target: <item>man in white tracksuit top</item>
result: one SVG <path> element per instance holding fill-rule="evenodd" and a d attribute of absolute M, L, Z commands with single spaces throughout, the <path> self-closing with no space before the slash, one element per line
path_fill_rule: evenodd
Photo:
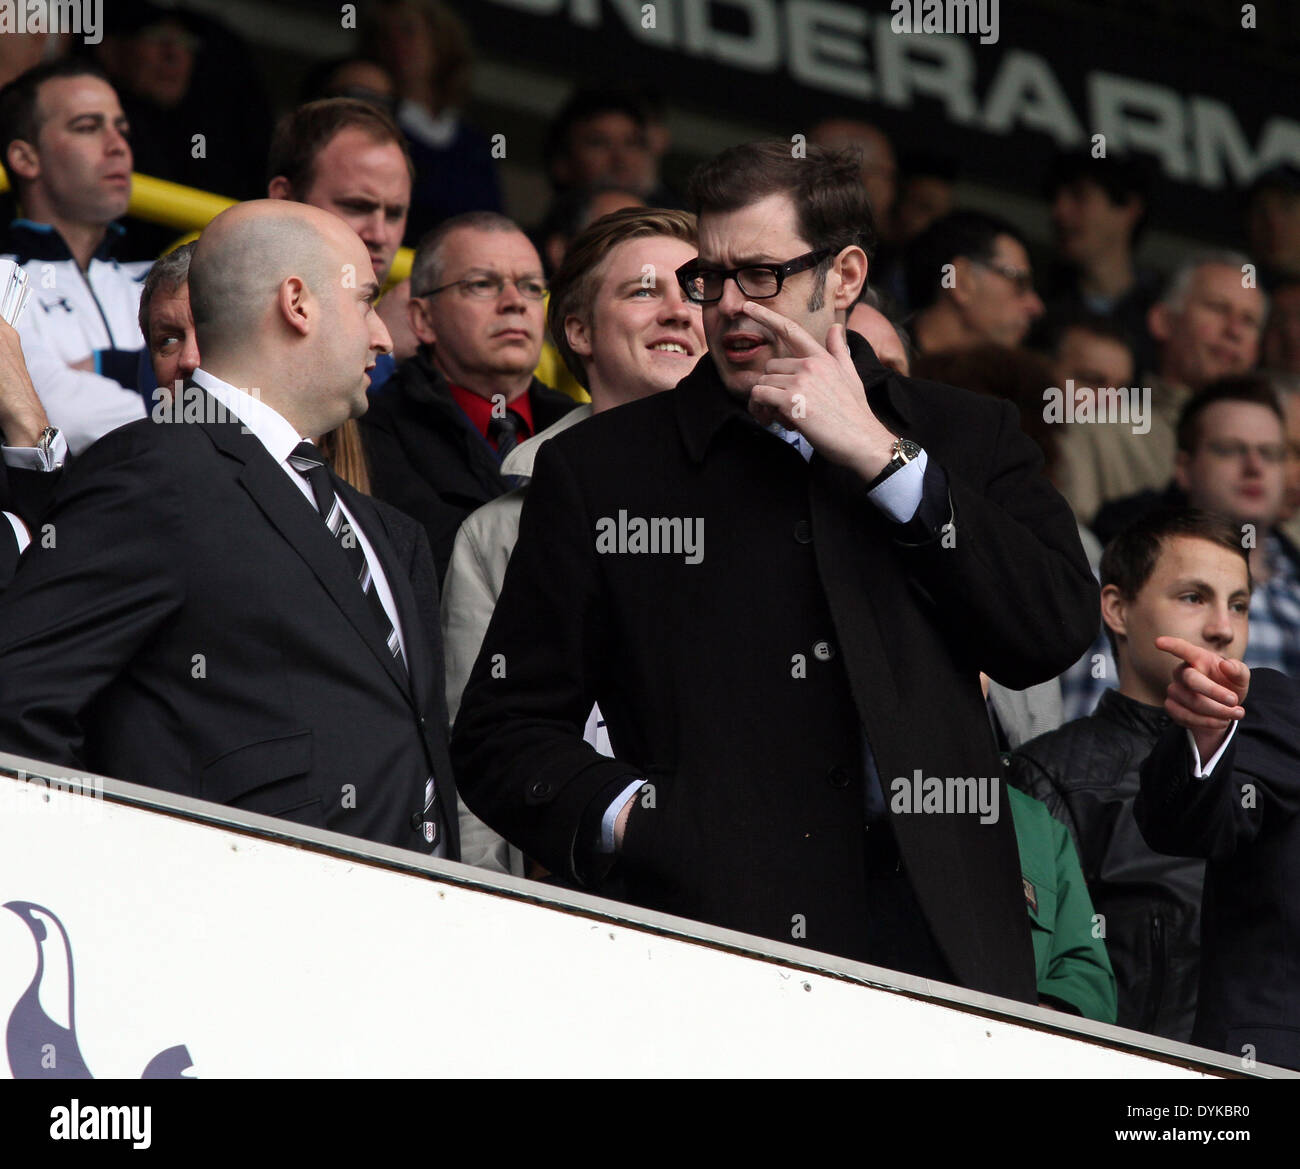
<path fill-rule="evenodd" d="M 112 222 L 126 212 L 131 190 L 132 153 L 127 139 L 128 127 L 115 91 L 93 65 L 60 60 L 33 68 L 0 91 L 0 156 L 25 215 L 10 226 L 6 253 L 26 269 L 32 285 L 29 300 L 17 326 L 34 386 L 53 425 L 61 431 L 75 456 L 108 431 L 147 415 L 147 402 L 136 385 L 144 343 L 137 319 L 141 287 L 149 262 L 119 264 L 107 255 L 121 229 Z"/>

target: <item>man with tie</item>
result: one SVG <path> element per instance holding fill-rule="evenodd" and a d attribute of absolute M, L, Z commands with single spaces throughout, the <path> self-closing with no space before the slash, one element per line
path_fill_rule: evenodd
<path fill-rule="evenodd" d="M 365 245 L 340 219 L 304 204 L 266 201 L 237 205 L 214 220 L 203 233 L 190 271 L 190 299 L 202 362 L 169 412 L 119 429 L 90 448 L 67 473 L 45 518 L 55 537 L 30 550 L 0 603 L 0 749 L 392 845 L 457 858 L 456 793 L 448 757 L 436 590 L 427 542 L 396 552 L 387 512 L 328 472 L 307 437 L 324 434 L 366 409 L 368 371 L 391 341 L 373 306 L 379 290 Z"/>
<path fill-rule="evenodd" d="M 513 221 L 495 212 L 471 212 L 447 220 L 421 240 L 412 267 L 409 321 L 421 347 L 415 356 L 402 363 L 361 422 L 376 496 L 408 513 L 425 524 L 441 581 L 446 572 L 459 525 L 471 511 L 506 492 L 513 484 L 501 474 L 500 463 L 517 444 L 548 427 L 575 406 L 574 400 L 543 385 L 533 375 L 543 343 L 546 287 L 541 262 L 533 245 Z"/>

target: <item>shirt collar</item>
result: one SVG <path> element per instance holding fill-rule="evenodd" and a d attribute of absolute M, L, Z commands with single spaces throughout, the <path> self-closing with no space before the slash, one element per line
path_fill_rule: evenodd
<path fill-rule="evenodd" d="M 493 402 L 463 387 L 449 382 L 450 391 L 454 400 L 480 435 L 491 442 L 490 429 L 493 418 Z M 535 431 L 530 393 L 526 391 L 508 404 L 508 409 L 525 422 L 525 432 L 521 437 L 531 436 Z"/>
<path fill-rule="evenodd" d="M 304 439 L 284 417 L 258 397 L 232 386 L 200 368 L 191 375 L 191 380 L 218 401 L 231 414 L 241 422 L 246 430 L 252 433 L 278 462 L 285 463 L 294 449 Z"/>
<path fill-rule="evenodd" d="M 31 260 L 60 261 L 75 259 L 66 242 L 54 226 L 19 217 L 9 224 L 9 245 L 17 256 L 19 265 Z M 125 233 L 120 224 L 110 222 L 100 243 L 92 256 L 92 260 L 111 262 L 113 250 Z"/>

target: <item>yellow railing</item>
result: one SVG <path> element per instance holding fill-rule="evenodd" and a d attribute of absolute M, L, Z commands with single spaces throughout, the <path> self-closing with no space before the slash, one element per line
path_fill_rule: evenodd
<path fill-rule="evenodd" d="M 214 217 L 234 204 L 235 200 L 198 189 L 141 174 L 135 172 L 128 212 L 133 216 L 183 232 L 198 233 Z M 413 254 L 411 249 L 403 247 L 398 250 L 390 270 L 389 286 L 409 277 Z M 0 191 L 9 190 L 8 178 L 0 169 Z"/>

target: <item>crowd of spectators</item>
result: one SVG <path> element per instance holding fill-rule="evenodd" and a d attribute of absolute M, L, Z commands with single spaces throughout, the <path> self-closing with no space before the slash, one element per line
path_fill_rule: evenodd
<path fill-rule="evenodd" d="M 920 574 L 912 590 L 921 622 L 948 606 L 964 616 L 944 663 L 985 721 L 974 734 L 1001 758 L 1030 922 L 1038 1003 L 1173 1039 L 1229 1035 L 1197 1021 L 1200 964 L 1218 920 L 1202 920 L 1208 869 L 1226 862 L 1211 847 L 1171 856 L 1168 834 L 1144 832 L 1142 762 L 1184 723 L 1165 707 L 1193 660 L 1156 637 L 1300 679 L 1300 170 L 1279 165 L 1247 191 L 1240 250 L 1192 250 L 1167 273 L 1137 259 L 1147 223 L 1160 220 L 1141 158 L 1061 154 L 1042 175 L 1053 238 L 1047 255 L 1012 221 L 963 203 L 957 160 L 899 152 L 883 128 L 832 111 L 808 133 L 811 164 L 867 211 L 839 243 L 804 210 L 816 202 L 757 149 L 753 193 L 734 194 L 724 171 L 752 163 L 731 154 L 677 191 L 664 176 L 670 146 L 662 95 L 650 89 L 578 88 L 556 113 L 541 149 L 552 201 L 522 223 L 505 215 L 491 138 L 465 118 L 472 56 L 462 24 L 434 0 L 378 0 L 364 9 L 354 55 L 324 62 L 304 80 L 301 103 L 273 125 L 265 85 L 221 22 L 144 0 L 116 4 L 103 43 L 79 56 L 52 38 L 6 38 L 0 59 L 0 145 L 16 211 L 3 251 L 27 271 L 34 291 L 16 330 L 0 324 L 0 427 L 8 476 L 0 622 L 0 747 L 141 780 L 111 725 L 157 678 L 131 672 L 174 610 L 150 587 L 121 602 L 158 615 L 129 643 L 108 599 L 44 661 L 74 655 L 45 689 L 31 660 L 33 595 L 112 578 L 101 562 L 65 570 L 41 532 L 69 525 L 100 475 L 108 495 L 132 460 L 159 458 L 124 435 L 180 411 L 195 384 L 239 413 L 236 353 L 283 371 L 307 342 L 339 354 L 352 326 L 273 276 L 273 261 L 305 264 L 302 240 L 350 257 L 343 286 L 360 290 L 365 399 L 355 383 L 331 389 L 338 411 L 302 408 L 310 387 L 279 397 L 262 385 L 263 403 L 314 444 L 335 486 L 300 445 L 279 460 L 307 504 L 362 539 L 364 593 L 396 660 L 415 677 L 417 608 L 404 609 L 408 575 L 421 613 L 437 605 L 435 696 L 412 682 L 425 751 L 418 792 L 368 797 L 411 804 L 407 818 L 321 814 L 323 825 L 522 876 L 574 883 L 791 940 L 748 903 L 692 900 L 681 872 L 709 866 L 711 825 L 685 822 L 672 758 L 651 758 L 662 720 L 685 737 L 752 718 L 747 733 L 776 740 L 812 735 L 816 721 L 757 716 L 662 639 L 691 636 L 734 602 L 688 587 L 621 609 L 623 583 L 592 568 L 557 517 L 596 505 L 578 435 L 626 443 L 627 474 L 654 477 L 637 442 L 664 442 L 653 399 L 681 383 L 698 387 L 713 361 L 788 450 L 745 490 L 768 509 L 780 485 L 808 476 L 813 519 L 794 522 L 793 556 L 852 515 L 871 532 L 898 525 L 891 566 L 910 548 L 988 538 L 972 555 L 990 562 L 1005 550 L 1035 552 L 1022 563 L 963 568 L 988 596 L 1025 599 L 1014 579 L 1056 581 L 1058 643 L 1001 657 L 969 626 L 984 614 Z M 829 507 L 815 492 L 842 490 L 826 466 L 853 463 L 828 432 L 810 435 L 801 414 L 753 404 L 811 360 L 866 385 L 872 419 L 946 401 L 970 434 L 940 435 L 904 463 L 887 494 Z M 911 946 L 920 906 L 941 936 L 906 832 L 881 845 L 888 750 L 864 716 L 854 764 L 834 760 L 828 787 L 860 793 L 867 809 L 867 906 Z M 126 218 L 133 170 L 250 201 L 222 226 L 176 248 L 173 232 Z M 513 743 L 537 745 L 536 776 L 516 812 L 497 814 L 512 778 L 499 760 L 502 678 L 519 687 L 544 650 L 572 636 L 552 708 L 520 690 L 511 708 Z M 772 350 L 773 322 L 740 301 L 783 304 L 783 282 L 818 280 L 806 311 L 833 314 L 849 333 L 792 331 Z M 865 679 L 821 637 L 808 643 L 836 704 L 904 675 Z M 774 782 L 760 759 L 753 802 L 735 807 L 741 846 L 714 841 L 721 856 L 758 847 L 764 784 Z M 628 706 L 654 669 L 639 658 L 608 656 L 637 636 L 659 643 L 668 691 Z M 259 803 L 256 787 L 204 782 L 193 793 L 310 822 L 300 805 Z M 915 649 L 891 610 L 839 637 L 880 638 L 890 664 Z M 957 941 L 898 968 L 995 987 L 966 976 Z M 121 651 L 90 684 L 67 681 L 99 633 Z M 588 791 L 565 846 L 541 820 L 568 793 Z M 659 878 L 605 883 L 625 833 L 639 864 Z M 1027 438 L 1016 450 L 969 451 L 990 419 Z M 592 754 L 559 776 L 569 748 L 547 739 L 567 719 Z M 661 825 L 640 812 L 643 773 L 672 802 Z M 699 436 L 692 490 L 723 493 Z M 804 246 L 775 256 L 788 196 Z M 899 948 L 844 942 L 837 951 L 888 964 Z M 390 279 L 398 246 L 416 248 L 409 280 Z M 975 492 L 962 479 L 963 458 L 992 469 Z M 795 872 L 792 854 L 773 852 L 766 881 Z M 665 470 L 663 508 L 692 507 Z M 1272 1026 L 1300 1034 L 1291 997 Z M 776 607 L 735 599 L 738 611 L 775 620 Z M 380 522 L 402 563 L 371 547 Z M 915 890 L 896 896 L 888 881 L 911 867 Z M 448 756 L 450 726 L 464 706 L 472 713 Z M 1267 1057 L 1300 1067 L 1294 1039 Z"/>

